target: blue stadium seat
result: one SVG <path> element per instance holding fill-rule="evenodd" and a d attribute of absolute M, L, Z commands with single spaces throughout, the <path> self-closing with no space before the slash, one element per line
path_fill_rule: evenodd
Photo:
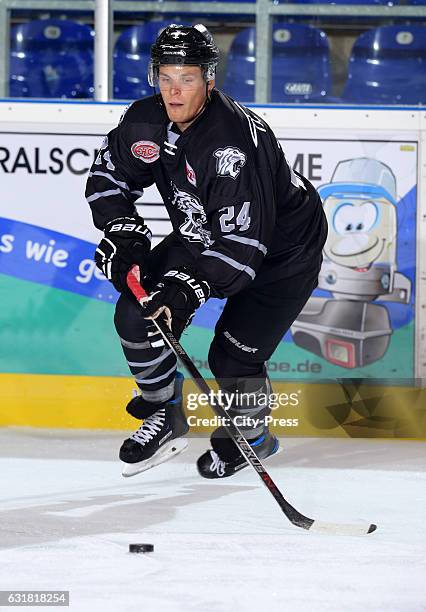
<path fill-rule="evenodd" d="M 59 98 L 86 98 L 93 97 L 94 87 L 93 88 L 94 32 L 88 26 L 65 20 L 53 19 L 33 21 L 11 28 L 10 79 L 9 96 L 14 97 Z"/>
<path fill-rule="evenodd" d="M 328 40 L 324 32 L 314 27 L 291 23 L 275 23 L 273 28 L 271 96 L 271 102 L 291 103 L 316 102 L 325 102 L 331 86 Z M 243 102 L 253 102 L 255 91 L 255 56 L 256 50 L 255 27 L 242 30 L 234 39 L 229 52 L 223 90 L 232 97 Z"/>
<path fill-rule="evenodd" d="M 411 25 L 393 25 L 380 27 L 364 33 L 356 40 L 352 50 L 349 62 L 349 74 L 342 98 L 346 102 L 365 104 L 417 104 L 426 103 L 426 27 Z"/>
<path fill-rule="evenodd" d="M 151 46 L 159 34 L 166 26 L 170 25 L 171 21 L 155 21 L 133 26 L 123 31 L 117 39 L 114 50 L 114 99 L 133 100 L 153 94 L 152 90 L 148 83 L 147 74 Z"/>

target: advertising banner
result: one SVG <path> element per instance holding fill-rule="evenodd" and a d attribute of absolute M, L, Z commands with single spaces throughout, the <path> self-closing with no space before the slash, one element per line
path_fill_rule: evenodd
<path fill-rule="evenodd" d="M 271 379 L 320 381 L 340 378 L 389 379 L 395 384 L 405 384 L 415 376 L 414 369 L 415 338 L 414 333 L 415 311 L 416 222 L 417 208 L 417 143 L 414 139 L 395 141 L 368 140 L 364 139 L 279 139 L 290 165 L 309 179 L 320 191 L 329 225 L 329 235 L 324 251 L 324 260 L 318 288 L 267 364 Z M 207 374 L 208 330 L 212 331 L 223 304 L 211 299 L 198 314 L 194 322 L 206 331 L 197 330 L 198 336 L 189 335 L 188 342 L 197 365 Z"/>
<path fill-rule="evenodd" d="M 351 138 L 336 133 L 333 138 L 289 138 L 275 130 L 290 165 L 303 174 L 319 189 L 329 224 L 329 235 L 324 251 L 324 261 L 317 289 L 267 364 L 269 376 L 277 381 L 321 382 L 339 379 L 386 379 L 397 385 L 415 378 L 414 352 L 417 186 L 417 137 L 414 132 L 407 140 L 382 140 L 375 133 Z M 102 140 L 103 134 L 49 134 L 1 133 L 0 138 L 0 182 L 2 190 L 0 209 L 0 295 L 2 300 L 0 336 L 0 373 L 111 377 L 130 376 L 113 325 L 113 314 L 117 293 L 94 266 L 93 255 L 100 233 L 93 226 L 89 207 L 84 198 L 85 177 Z M 210 377 L 207 358 L 215 324 L 223 308 L 224 301 L 210 300 L 198 312 L 182 343 L 204 376 Z M 146 190 L 138 206 L 154 234 L 154 245 L 170 232 L 171 227 L 157 190 L 153 187 Z"/>
<path fill-rule="evenodd" d="M 417 144 L 414 140 L 390 141 L 359 139 L 298 141 L 282 140 L 283 147 L 291 164 L 313 182 L 321 195 L 329 226 L 329 231 L 318 288 L 292 327 L 280 347 L 292 365 L 290 375 L 300 375 L 299 364 L 305 360 L 306 370 L 311 380 L 316 377 L 388 378 L 396 382 L 414 377 L 415 266 L 416 261 Z"/>

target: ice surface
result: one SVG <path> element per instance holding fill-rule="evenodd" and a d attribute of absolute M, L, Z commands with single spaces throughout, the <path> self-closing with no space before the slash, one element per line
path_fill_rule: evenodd
<path fill-rule="evenodd" d="M 188 451 L 174 460 L 131 479 L 122 479 L 120 463 L 114 458 L 123 437 L 121 433 L 6 429 L 0 430 L 0 589 L 70 590 L 70 609 L 77 611 L 221 612 L 238 611 L 284 612 L 414 612 L 426 610 L 426 444 L 419 442 L 321 439 L 283 439 L 284 452 L 268 461 L 268 469 L 288 500 L 302 512 L 318 520 L 350 522 L 365 521 L 378 523 L 378 532 L 362 537 L 326 536 L 303 531 L 290 525 L 256 475 L 248 468 L 221 482 L 203 481 L 197 474 L 193 463 L 208 441 L 191 438 Z M 154 543 L 154 554 L 129 554 L 127 544 L 135 542 Z"/>

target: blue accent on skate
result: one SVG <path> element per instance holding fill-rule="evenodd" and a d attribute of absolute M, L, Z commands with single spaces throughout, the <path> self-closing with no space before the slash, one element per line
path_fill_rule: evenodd
<path fill-rule="evenodd" d="M 168 404 L 174 404 L 178 403 L 182 401 L 182 391 L 184 379 L 184 375 L 180 372 L 178 371 L 177 370 L 175 379 L 177 383 L 180 388 L 180 392 L 178 396 L 168 401 Z"/>
<path fill-rule="evenodd" d="M 265 434 L 262 434 L 261 436 L 252 442 L 249 441 L 249 443 L 251 447 L 255 447 L 262 443 L 265 439 Z"/>
<path fill-rule="evenodd" d="M 257 446 L 258 446 L 264 442 L 266 438 L 266 434 L 262 434 L 259 438 L 256 439 L 252 442 L 248 441 L 251 447 L 253 448 Z M 279 440 L 274 435 L 274 446 L 268 457 L 271 456 L 277 452 L 279 448 Z"/>
<path fill-rule="evenodd" d="M 278 451 L 279 447 L 279 442 L 278 438 L 275 438 L 275 442 L 274 447 L 272 451 L 270 456 L 274 454 Z"/>

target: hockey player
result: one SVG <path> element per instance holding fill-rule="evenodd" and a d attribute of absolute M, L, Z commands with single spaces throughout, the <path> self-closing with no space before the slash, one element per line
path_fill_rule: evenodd
<path fill-rule="evenodd" d="M 96 226 L 105 232 L 95 254 L 96 263 L 121 294 L 116 306 L 115 323 L 126 359 L 140 389 L 140 395 L 130 401 L 126 411 L 144 422 L 122 445 L 119 456 L 125 464 L 123 475 L 132 475 L 161 462 L 183 449 L 188 428 L 182 406 L 182 375 L 176 371 L 176 357 L 164 343 L 151 319 L 166 316 L 175 336 L 179 338 L 197 309 L 211 297 L 228 298 L 217 324 L 209 353 L 209 365 L 222 390 L 233 398 L 229 411 L 260 458 L 266 458 L 278 450 L 279 443 L 263 422 L 270 411 L 265 400 L 271 388 L 264 366 L 316 287 L 327 230 L 321 200 L 311 184 L 291 169 L 272 131 L 262 119 L 215 88 L 215 74 L 219 51 L 204 25 L 189 27 L 172 25 L 164 29 L 152 48 L 148 79 L 157 94 L 132 103 L 117 127 L 109 133 L 90 172 L 86 192 Z M 205 478 L 217 478 L 231 475 L 248 465 L 222 426 L 211 435 L 211 447 L 197 460 L 198 471 Z M 150 252 L 150 232 L 134 205 L 145 187 L 156 184 L 174 227 L 172 233 Z M 135 262 L 141 269 L 144 287 L 151 294 L 145 303 L 145 313 L 126 287 L 126 273 Z"/>

